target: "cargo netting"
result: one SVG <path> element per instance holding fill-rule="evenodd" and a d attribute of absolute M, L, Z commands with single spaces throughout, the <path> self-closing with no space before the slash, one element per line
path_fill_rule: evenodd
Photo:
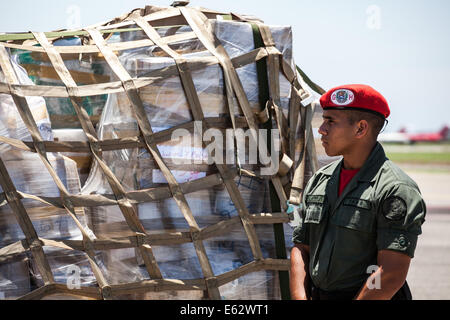
<path fill-rule="evenodd" d="M 180 7 L 162 8 L 149 5 L 108 22 L 81 29 L 46 33 L 36 32 L 0 36 L 0 299 L 63 299 L 72 298 L 99 299 L 272 299 L 289 298 L 287 285 L 293 216 L 287 213 L 290 205 L 298 205 L 306 182 L 315 170 L 328 161 L 313 133 L 321 114 L 315 102 L 323 91 L 295 69 L 291 27 L 269 26 L 254 17 L 218 12 L 202 8 Z M 258 139 L 256 132 L 265 128 L 279 132 L 279 138 L 268 135 L 266 144 L 257 144 L 257 149 L 238 154 L 236 145 L 231 143 L 222 150 L 227 160 L 222 163 L 212 156 L 203 132 L 213 129 L 218 133 L 246 131 L 249 144 Z M 276 158 L 280 168 L 270 176 L 261 173 L 266 164 L 245 161 L 256 155 L 270 151 L 277 141 L 280 146 Z M 172 138 L 177 129 L 188 133 L 181 139 Z"/>

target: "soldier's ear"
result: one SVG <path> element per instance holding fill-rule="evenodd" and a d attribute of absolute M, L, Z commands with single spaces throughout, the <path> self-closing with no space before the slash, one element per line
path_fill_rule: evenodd
<path fill-rule="evenodd" d="M 361 138 L 367 135 L 369 129 L 369 125 L 367 121 L 365 120 L 361 120 L 357 123 L 357 127 L 356 136 L 357 138 Z"/>

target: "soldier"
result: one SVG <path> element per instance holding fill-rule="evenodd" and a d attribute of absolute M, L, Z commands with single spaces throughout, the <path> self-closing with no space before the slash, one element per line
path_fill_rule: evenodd
<path fill-rule="evenodd" d="M 413 258 L 418 236 L 421 232 L 421 226 L 425 220 L 426 208 L 418 187 L 415 182 L 393 163 L 386 158 L 383 148 L 377 141 L 377 137 L 390 113 L 388 103 L 382 95 L 367 85 L 347 85 L 332 89 L 321 97 L 320 102 L 323 109 L 323 123 L 319 129 L 323 146 L 328 156 L 342 155 L 343 159 L 332 163 L 318 170 L 309 181 L 304 192 L 300 215 L 300 222 L 293 232 L 294 247 L 291 252 L 290 281 L 292 299 L 332 300 L 371 299 L 412 299 L 406 280 L 411 258 Z"/>

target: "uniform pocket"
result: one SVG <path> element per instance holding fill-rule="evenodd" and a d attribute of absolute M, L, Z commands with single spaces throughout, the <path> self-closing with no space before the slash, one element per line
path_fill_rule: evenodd
<path fill-rule="evenodd" d="M 324 213 L 323 204 L 310 204 L 312 205 L 308 205 L 307 209 L 306 209 L 304 222 L 307 223 L 313 223 L 317 224 L 320 223 L 324 215 Z"/>
<path fill-rule="evenodd" d="M 374 231 L 375 218 L 373 212 L 370 210 L 350 205 L 342 205 L 335 213 L 331 219 L 331 223 L 339 226 L 358 231 L 370 233 Z"/>
<path fill-rule="evenodd" d="M 304 222 L 307 223 L 319 224 L 322 220 L 324 216 L 325 204 L 325 199 L 326 199 L 324 195 L 308 195 L 306 198 L 306 204 L 305 217 Z"/>

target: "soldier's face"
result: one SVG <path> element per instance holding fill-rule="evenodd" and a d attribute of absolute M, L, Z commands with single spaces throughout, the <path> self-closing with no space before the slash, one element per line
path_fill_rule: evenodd
<path fill-rule="evenodd" d="M 355 125 L 351 125 L 345 110 L 324 110 L 323 115 L 323 122 L 319 129 L 319 132 L 322 136 L 321 141 L 327 155 L 332 156 L 344 155 L 350 151 L 354 143 L 355 135 Z"/>

